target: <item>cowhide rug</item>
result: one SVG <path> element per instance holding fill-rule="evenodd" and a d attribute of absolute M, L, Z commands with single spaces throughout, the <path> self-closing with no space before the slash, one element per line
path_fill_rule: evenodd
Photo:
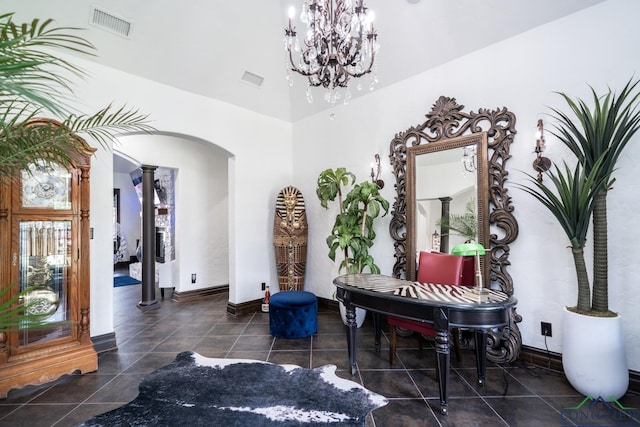
<path fill-rule="evenodd" d="M 146 376 L 139 385 L 139 396 L 127 405 L 94 417 L 78 425 L 81 426 L 218 426 L 288 426 L 311 425 L 365 426 L 365 417 L 371 411 L 387 404 L 387 399 L 368 390 L 355 382 L 343 379 L 335 375 L 336 366 L 328 365 L 313 369 L 307 369 L 292 365 L 279 365 L 253 360 L 207 358 L 193 352 L 184 352 L 177 355 L 175 361 Z"/>

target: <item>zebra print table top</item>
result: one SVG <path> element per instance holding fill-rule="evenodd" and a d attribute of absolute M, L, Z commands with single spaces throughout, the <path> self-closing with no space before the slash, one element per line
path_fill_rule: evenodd
<path fill-rule="evenodd" d="M 479 297 L 473 287 L 427 283 L 413 282 L 382 275 L 355 274 L 338 277 L 336 280 L 345 285 L 376 292 L 385 293 L 392 293 L 393 295 L 431 301 L 460 304 L 500 303 L 509 299 L 509 295 L 501 291 L 489 289 L 488 294 L 484 302 L 480 302 Z"/>

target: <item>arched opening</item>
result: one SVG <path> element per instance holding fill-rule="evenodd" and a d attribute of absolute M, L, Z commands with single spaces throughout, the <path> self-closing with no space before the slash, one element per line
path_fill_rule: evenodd
<path fill-rule="evenodd" d="M 156 165 L 160 171 L 169 170 L 173 171 L 174 189 L 175 221 L 172 225 L 174 258 L 170 269 L 165 262 L 158 271 L 163 277 L 157 279 L 161 287 L 170 287 L 181 293 L 222 286 L 232 286 L 230 277 L 232 264 L 230 222 L 231 211 L 229 192 L 231 178 L 229 163 L 233 156 L 225 150 L 207 141 L 185 135 L 165 133 L 124 135 L 114 148 L 113 173 L 114 188 L 119 190 L 119 206 L 120 214 L 119 233 L 127 242 L 128 247 L 124 256 L 135 262 L 137 243 L 141 238 L 140 200 L 132 183 L 131 172 L 139 168 L 142 163 Z"/>

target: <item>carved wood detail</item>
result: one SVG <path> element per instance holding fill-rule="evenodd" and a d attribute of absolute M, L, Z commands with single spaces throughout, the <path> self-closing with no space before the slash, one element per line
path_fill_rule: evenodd
<path fill-rule="evenodd" d="M 407 271 L 408 242 L 407 237 L 407 180 L 413 177 L 413 173 L 407 173 L 407 149 L 424 144 L 444 141 L 466 135 L 486 132 L 488 152 L 488 212 L 490 260 L 489 273 L 491 284 L 512 296 L 514 290 L 512 278 L 508 271 L 510 245 L 518 237 L 518 224 L 513 214 L 514 207 L 505 185 L 508 175 L 506 164 L 510 157 L 509 150 L 515 134 L 515 115 L 504 107 L 500 109 L 481 109 L 476 112 L 463 112 L 464 106 L 457 103 L 455 98 L 440 96 L 426 115 L 426 119 L 423 123 L 396 134 L 390 144 L 390 159 L 395 177 L 396 196 L 394 200 L 390 225 L 390 233 L 394 241 L 394 255 L 396 259 L 393 269 L 393 275 L 398 278 L 405 278 Z M 511 323 L 501 331 L 490 331 L 488 338 L 487 358 L 495 362 L 506 362 L 515 360 L 518 356 L 521 345 L 521 335 L 517 325 L 522 319 L 514 307 L 511 313 Z"/>

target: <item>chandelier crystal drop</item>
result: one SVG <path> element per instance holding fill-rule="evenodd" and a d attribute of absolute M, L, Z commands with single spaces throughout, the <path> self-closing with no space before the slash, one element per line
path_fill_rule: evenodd
<path fill-rule="evenodd" d="M 323 86 L 327 91 L 324 98 L 333 105 L 342 98 L 346 103 L 352 97 L 350 92 L 342 96 L 339 90 L 347 87 L 350 78 L 359 78 L 374 71 L 369 87 L 372 91 L 377 80 L 374 64 L 375 56 L 379 48 L 376 32 L 373 25 L 374 15 L 366 6 L 363 0 L 355 0 L 355 7 L 350 0 L 304 0 L 299 20 L 308 27 L 301 43 L 292 22 L 296 12 L 292 6 L 289 11 L 288 28 L 285 28 L 284 46 L 289 56 L 290 67 L 287 76 L 290 85 L 292 81 L 291 70 L 308 78 L 310 87 Z M 363 86 L 359 82 L 358 91 Z"/>

